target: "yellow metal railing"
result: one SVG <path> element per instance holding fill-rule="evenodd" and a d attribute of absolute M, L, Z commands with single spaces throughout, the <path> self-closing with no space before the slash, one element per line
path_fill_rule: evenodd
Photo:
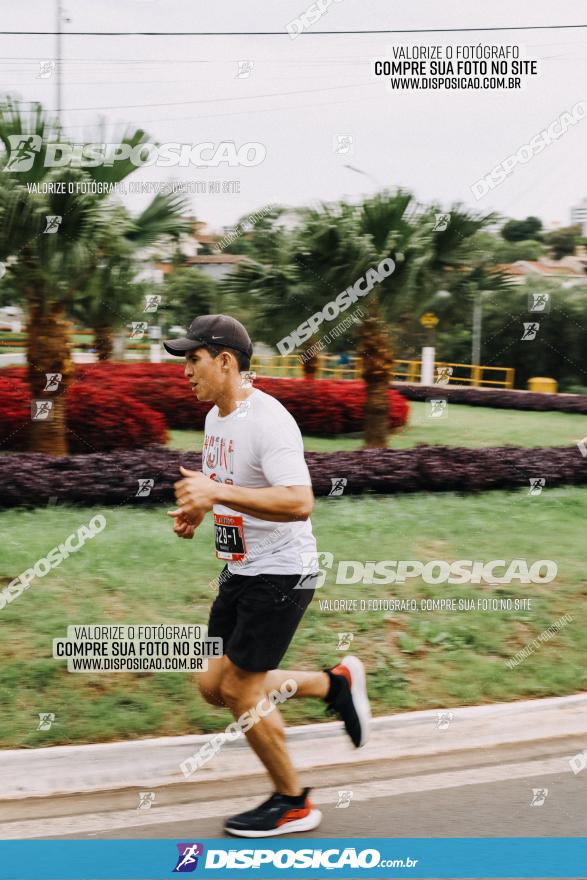
<path fill-rule="evenodd" d="M 480 387 L 493 386 L 513 389 L 515 373 L 514 368 L 444 362 L 436 361 L 435 366 L 435 382 L 439 384 L 467 384 Z M 260 375 L 275 377 L 299 377 L 304 375 L 302 360 L 296 355 L 279 356 L 275 355 L 253 356 L 250 368 Z M 318 356 L 317 370 L 315 374 L 316 378 L 341 379 L 361 379 L 361 367 L 360 358 L 351 355 L 348 364 L 340 364 L 337 356 L 333 355 L 325 356 Z M 421 360 L 396 359 L 393 364 L 392 376 L 394 381 L 420 382 Z M 503 375 L 498 379 L 496 373 Z"/>

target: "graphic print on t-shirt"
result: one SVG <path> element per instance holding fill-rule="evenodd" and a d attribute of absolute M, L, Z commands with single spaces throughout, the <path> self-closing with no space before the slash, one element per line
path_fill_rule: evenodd
<path fill-rule="evenodd" d="M 209 435 L 205 434 L 204 445 L 202 455 L 205 460 L 207 468 L 212 472 L 211 476 L 218 482 L 227 482 L 232 483 L 234 476 L 234 445 L 233 440 L 222 436 Z M 218 470 L 222 470 L 226 473 L 224 477 L 218 476 Z"/>
<path fill-rule="evenodd" d="M 234 562 L 244 560 L 246 553 L 243 519 L 241 515 L 221 515 L 214 511 L 216 556 L 220 559 Z M 211 434 L 206 434 L 202 454 L 211 479 L 228 484 L 233 484 L 234 472 L 234 444 L 233 439 Z"/>
<path fill-rule="evenodd" d="M 226 416 L 220 416 L 217 406 L 212 407 L 206 415 L 202 453 L 202 473 L 220 484 L 230 484 L 248 489 L 261 489 L 273 486 L 311 486 L 311 480 L 304 457 L 302 437 L 299 428 L 290 413 L 274 398 L 259 389 L 253 389 L 245 401 L 250 404 L 246 418 L 240 418 L 238 409 Z M 227 562 L 229 571 L 249 575 L 262 573 L 299 574 L 301 570 L 301 553 L 316 553 L 316 543 L 312 533 L 310 520 L 278 523 L 249 514 L 241 513 L 228 506 L 216 503 L 213 508 L 217 557 Z"/>

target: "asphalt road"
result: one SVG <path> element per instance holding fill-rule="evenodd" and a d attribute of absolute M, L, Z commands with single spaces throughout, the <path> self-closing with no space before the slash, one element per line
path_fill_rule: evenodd
<path fill-rule="evenodd" d="M 447 766 L 446 759 L 435 764 L 413 761 L 396 769 L 387 765 L 361 764 L 346 770 L 321 771 L 318 778 L 303 774 L 303 783 L 315 786 L 312 798 L 323 814 L 323 823 L 311 835 L 327 838 L 346 837 L 435 837 L 585 836 L 587 832 L 587 772 L 573 775 L 568 764 L 569 748 L 541 747 L 539 743 L 533 746 L 535 755 L 480 754 L 466 766 Z M 141 797 L 139 790 L 51 799 L 33 799 L 14 805 L 0 826 L 1 839 L 41 838 L 46 839 L 191 838 L 196 830 L 199 838 L 223 837 L 222 818 L 249 808 L 267 797 L 270 788 L 261 777 L 253 780 L 229 781 L 208 791 L 201 787 L 182 790 L 180 785 L 158 790 L 142 796 L 144 806 L 138 807 Z M 349 806 L 336 806 L 342 798 Z"/>

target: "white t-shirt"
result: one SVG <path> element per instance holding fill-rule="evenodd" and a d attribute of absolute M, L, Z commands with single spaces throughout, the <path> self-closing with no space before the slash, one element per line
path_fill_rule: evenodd
<path fill-rule="evenodd" d="M 202 455 L 202 472 L 217 481 L 249 488 L 259 488 L 273 486 L 311 486 L 311 479 L 304 457 L 302 436 L 295 420 L 278 400 L 256 388 L 230 415 L 221 418 L 216 405 L 208 412 L 205 422 L 205 437 Z M 248 575 L 264 573 L 299 574 L 315 570 L 316 546 L 310 520 L 291 522 L 272 522 L 235 511 L 222 505 L 214 505 L 216 555 L 227 562 L 230 572 Z"/>

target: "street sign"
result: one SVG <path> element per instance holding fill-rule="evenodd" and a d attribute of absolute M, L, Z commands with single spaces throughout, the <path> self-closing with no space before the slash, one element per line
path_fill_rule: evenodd
<path fill-rule="evenodd" d="M 439 322 L 438 316 L 431 312 L 427 312 L 422 315 L 419 320 L 422 325 L 427 328 L 430 329 L 434 328 Z"/>

